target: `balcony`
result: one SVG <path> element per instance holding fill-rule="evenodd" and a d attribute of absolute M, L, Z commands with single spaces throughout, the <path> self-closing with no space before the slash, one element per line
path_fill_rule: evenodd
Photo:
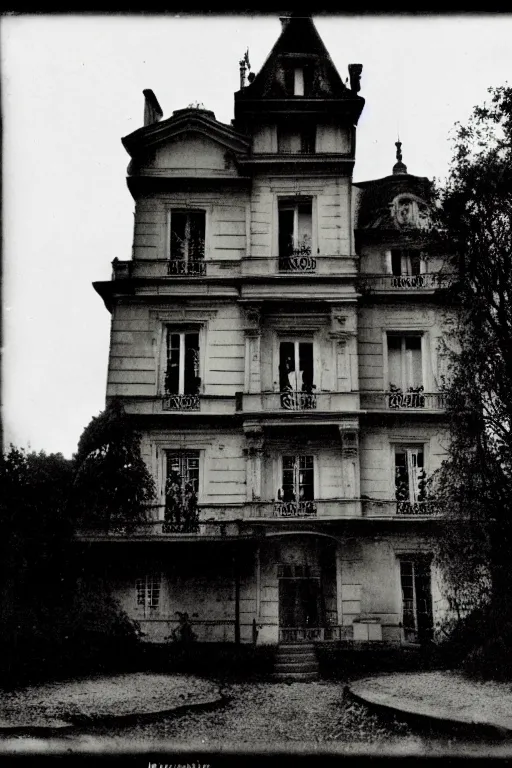
<path fill-rule="evenodd" d="M 432 272 L 434 273 L 423 273 L 415 275 L 371 274 L 360 276 L 360 288 L 362 292 L 371 293 L 405 293 L 409 292 L 414 293 L 420 291 L 432 291 L 449 288 L 456 281 L 456 275 L 453 273 Z"/>
<path fill-rule="evenodd" d="M 352 517 L 361 517 L 360 500 L 343 498 L 337 499 L 302 501 L 255 501 L 247 504 L 245 517 L 252 519 L 278 519 L 282 520 L 289 519 L 310 519 L 325 520 Z"/>
<path fill-rule="evenodd" d="M 299 412 L 304 413 L 339 412 L 356 411 L 359 407 L 359 393 L 349 392 L 308 392 L 287 390 L 283 392 L 237 393 L 237 410 L 254 413 L 282 413 Z"/>
<path fill-rule="evenodd" d="M 242 259 L 241 266 L 242 276 L 259 278 L 272 276 L 300 278 L 306 278 L 312 275 L 323 277 L 331 277 L 339 275 L 356 278 L 356 258 L 347 254 L 343 255 L 313 255 L 306 249 L 298 249 L 289 255 L 282 256 L 262 257 L 252 256 Z"/>
<path fill-rule="evenodd" d="M 206 263 L 204 259 L 187 261 L 180 259 L 172 259 L 167 262 L 168 268 L 168 274 L 172 276 L 194 276 L 201 277 L 206 275 Z"/>
<path fill-rule="evenodd" d="M 144 540 L 159 537 L 166 538 L 202 540 L 236 538 L 241 534 L 239 521 L 208 520 L 180 521 L 166 521 L 162 519 L 153 519 L 141 524 L 134 529 L 128 529 L 119 524 L 92 529 L 84 529 L 79 532 L 79 538 L 138 540 Z"/>
<path fill-rule="evenodd" d="M 361 409 L 371 411 L 402 411 L 441 412 L 446 409 L 447 394 L 442 392 L 432 393 L 425 393 L 421 387 L 410 391 L 404 392 L 399 390 L 386 392 L 361 392 L 360 397 Z"/>
<path fill-rule="evenodd" d="M 223 278 L 239 275 L 240 271 L 240 260 L 214 260 L 206 259 L 188 261 L 163 259 L 155 260 L 138 260 L 122 261 L 115 259 L 112 264 L 112 280 L 141 279 L 184 278 L 202 278 L 206 277 Z"/>
<path fill-rule="evenodd" d="M 200 398 L 198 394 L 165 394 L 162 400 L 162 410 L 177 411 L 200 411 Z"/>
<path fill-rule="evenodd" d="M 429 518 L 441 516 L 443 512 L 442 507 L 439 503 L 432 501 L 387 500 L 362 499 L 362 503 L 363 517 L 407 517 L 420 518 L 429 517 Z"/>

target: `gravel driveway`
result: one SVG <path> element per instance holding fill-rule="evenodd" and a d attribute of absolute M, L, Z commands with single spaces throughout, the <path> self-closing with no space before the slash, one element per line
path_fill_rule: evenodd
<path fill-rule="evenodd" d="M 123 727 L 117 726 L 97 727 L 87 734 L 83 731 L 70 738 L 84 745 L 92 738 L 103 737 L 120 741 L 145 741 L 168 740 L 193 748 L 223 746 L 243 747 L 280 745 L 292 742 L 299 744 L 344 743 L 356 745 L 398 740 L 417 743 L 405 725 L 385 726 L 375 717 L 368 714 L 365 708 L 345 701 L 342 684 L 338 682 L 267 683 L 232 683 L 223 687 L 223 693 L 230 698 L 225 705 L 213 711 L 190 711 L 156 720 Z"/>

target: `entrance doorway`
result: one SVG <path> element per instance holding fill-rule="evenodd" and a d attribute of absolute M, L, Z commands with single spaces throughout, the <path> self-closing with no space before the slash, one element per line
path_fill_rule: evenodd
<path fill-rule="evenodd" d="M 307 566 L 287 565 L 280 565 L 279 570 L 279 639 L 284 642 L 301 642 L 314 640 L 320 637 L 323 624 L 320 572 Z"/>

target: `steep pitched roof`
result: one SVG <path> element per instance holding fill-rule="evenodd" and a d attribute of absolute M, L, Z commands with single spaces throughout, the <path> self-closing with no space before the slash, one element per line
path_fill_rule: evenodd
<path fill-rule="evenodd" d="M 292 59 L 296 57 L 303 60 L 310 59 L 317 69 L 311 97 L 324 98 L 355 98 L 355 93 L 345 86 L 310 16 L 297 13 L 290 16 L 260 71 L 251 83 L 235 94 L 235 99 L 278 98 L 284 94 L 283 84 L 279 75 L 279 66 L 283 58 Z"/>

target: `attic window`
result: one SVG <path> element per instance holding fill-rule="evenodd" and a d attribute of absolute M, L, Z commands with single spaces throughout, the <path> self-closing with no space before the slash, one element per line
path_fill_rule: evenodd
<path fill-rule="evenodd" d="M 309 96 L 311 92 L 312 73 L 312 69 L 310 64 L 299 66 L 294 63 L 286 65 L 285 74 L 285 83 L 286 93 L 291 96 L 299 97 L 304 96 Z"/>
<path fill-rule="evenodd" d="M 294 68 L 294 96 L 304 96 L 304 72 L 303 68 Z"/>

